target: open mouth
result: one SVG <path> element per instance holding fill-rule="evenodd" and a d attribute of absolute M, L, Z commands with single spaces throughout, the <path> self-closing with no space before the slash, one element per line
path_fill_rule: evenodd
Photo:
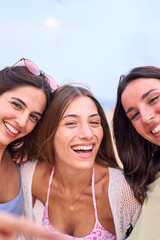
<path fill-rule="evenodd" d="M 152 130 L 153 135 L 154 134 L 160 132 L 160 125 L 157 126 L 157 127 Z"/>
<path fill-rule="evenodd" d="M 4 124 L 9 131 L 14 134 L 18 134 L 20 132 L 14 128 L 13 129 L 13 125 L 12 127 L 9 123 L 5 123 L 4 121 Z"/>
<path fill-rule="evenodd" d="M 93 149 L 93 145 L 89 145 L 87 146 L 83 145 L 85 146 L 79 145 L 72 147 L 73 150 L 78 153 L 88 153 L 92 151 Z"/>

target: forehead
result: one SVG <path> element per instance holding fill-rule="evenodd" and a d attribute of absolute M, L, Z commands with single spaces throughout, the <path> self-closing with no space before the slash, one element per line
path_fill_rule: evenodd
<path fill-rule="evenodd" d="M 23 94 L 25 96 L 26 95 L 26 91 L 29 92 L 30 90 L 31 93 L 34 92 L 41 90 L 40 91 L 42 90 L 43 92 L 43 90 L 34 86 L 28 85 L 24 86 L 19 86 L 15 88 L 8 90 L 10 91 L 3 92 L 5 93 L 12 94 L 16 93 L 14 94 Z"/>
<path fill-rule="evenodd" d="M 151 78 L 146 79 L 144 78 L 139 78 L 135 80 L 134 80 L 130 83 L 127 86 L 124 90 L 122 94 L 122 103 L 125 98 L 128 98 L 135 97 L 141 96 L 152 89 L 160 89 L 160 81 L 159 79 Z"/>
<path fill-rule="evenodd" d="M 37 88 L 33 86 L 20 86 L 22 87 L 18 87 L 5 92 L 4 93 L 0 95 L 0 99 L 8 100 L 9 99 L 15 97 L 20 99 L 28 105 L 32 106 L 33 107 L 43 108 L 47 101 L 46 96 L 43 90 L 39 88 Z"/>
<path fill-rule="evenodd" d="M 66 110 L 64 114 L 65 115 L 70 114 L 68 113 L 73 113 L 79 115 L 85 114 L 88 115 L 93 114 L 93 112 L 96 113 L 98 112 L 97 108 L 94 102 L 91 98 L 85 96 L 82 96 L 75 98 L 69 105 Z"/>

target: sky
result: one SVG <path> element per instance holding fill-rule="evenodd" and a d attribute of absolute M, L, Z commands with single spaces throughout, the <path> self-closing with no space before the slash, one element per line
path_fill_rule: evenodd
<path fill-rule="evenodd" d="M 80 83 L 88 85 L 94 95 L 100 102 L 105 109 L 110 109 L 116 103 L 116 94 L 119 78 L 123 74 L 127 73 L 131 69 L 138 66 L 150 65 L 160 67 L 160 0 L 59 0 L 30 0 L 26 1 L 20 0 L 0 0 L 0 69 L 10 66 L 23 57 L 30 59 L 42 70 L 54 78 L 58 85 L 66 83 Z"/>

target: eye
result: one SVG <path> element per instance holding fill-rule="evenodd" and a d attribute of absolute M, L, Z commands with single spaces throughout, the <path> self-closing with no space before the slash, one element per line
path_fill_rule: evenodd
<path fill-rule="evenodd" d="M 149 104 L 152 104 L 150 103 L 157 102 L 155 101 L 159 99 L 159 94 L 158 96 L 154 97 L 149 100 Z"/>
<path fill-rule="evenodd" d="M 134 120 L 138 117 L 139 113 L 139 112 L 138 112 L 134 114 L 130 117 L 131 122 L 132 121 Z"/>
<path fill-rule="evenodd" d="M 37 122 L 41 119 L 40 118 L 33 114 L 31 114 L 30 117 L 32 122 L 39 123 Z"/>
<path fill-rule="evenodd" d="M 90 125 L 94 126 L 98 126 L 101 125 L 101 118 L 99 117 L 94 118 L 96 117 L 92 118 L 94 119 L 90 119 Z"/>
<path fill-rule="evenodd" d="M 99 123 L 101 122 L 97 121 L 94 120 L 90 122 L 91 125 L 95 125 L 96 126 L 101 124 Z"/>
<path fill-rule="evenodd" d="M 20 109 L 22 109 L 21 104 L 17 103 L 19 102 L 14 101 L 10 103 L 12 104 L 11 105 L 16 109 L 22 110 Z"/>
<path fill-rule="evenodd" d="M 76 124 L 76 122 L 74 121 L 68 121 L 70 122 L 66 122 L 65 125 L 68 126 L 75 126 Z"/>

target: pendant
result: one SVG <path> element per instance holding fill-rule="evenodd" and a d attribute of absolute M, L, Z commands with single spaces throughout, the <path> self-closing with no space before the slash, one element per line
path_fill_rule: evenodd
<path fill-rule="evenodd" d="M 71 211 L 74 211 L 74 206 L 72 205 L 70 205 L 69 208 Z"/>

